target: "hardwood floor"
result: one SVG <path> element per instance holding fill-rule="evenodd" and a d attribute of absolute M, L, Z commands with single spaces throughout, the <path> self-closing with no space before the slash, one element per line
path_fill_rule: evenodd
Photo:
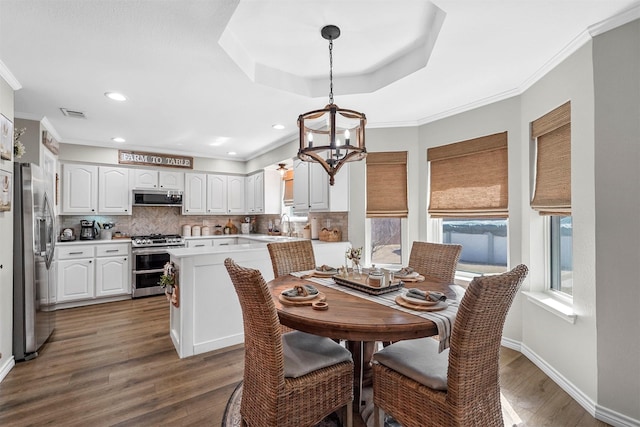
<path fill-rule="evenodd" d="M 18 362 L 0 385 L 0 426 L 48 425 L 65 426 L 220 426 L 227 400 L 236 385 L 242 378 L 243 350 L 241 346 L 179 360 L 169 336 L 167 300 L 161 296 L 57 311 L 56 331 L 36 359 L 26 362 Z M 502 391 L 527 426 L 607 426 L 593 418 L 528 360 L 517 352 L 503 348 L 501 356 Z"/>

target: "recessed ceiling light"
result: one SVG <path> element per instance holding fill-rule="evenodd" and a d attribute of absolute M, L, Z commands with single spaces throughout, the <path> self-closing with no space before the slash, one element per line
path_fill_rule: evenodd
<path fill-rule="evenodd" d="M 282 130 L 286 127 L 284 125 L 280 124 L 274 124 L 273 123 L 272 128 L 278 130 Z"/>
<path fill-rule="evenodd" d="M 128 99 L 123 94 L 115 92 L 106 92 L 104 95 L 109 98 L 116 101 L 125 101 Z"/>
<path fill-rule="evenodd" d="M 231 151 L 227 153 L 228 155 L 235 156 L 237 153 L 233 151 Z"/>
<path fill-rule="evenodd" d="M 113 140 L 112 141 L 119 143 L 123 143 L 127 141 L 124 138 L 120 137 L 115 137 L 111 139 Z"/>

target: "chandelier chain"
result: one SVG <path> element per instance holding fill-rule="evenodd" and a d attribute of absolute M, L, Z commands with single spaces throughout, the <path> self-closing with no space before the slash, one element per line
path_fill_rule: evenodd
<path fill-rule="evenodd" d="M 334 104 L 333 91 L 333 72 L 332 74 L 333 64 L 332 54 L 333 46 L 333 40 L 331 39 L 329 43 L 329 48 L 330 70 L 329 74 L 330 80 L 330 89 L 329 98 L 330 104 Z"/>

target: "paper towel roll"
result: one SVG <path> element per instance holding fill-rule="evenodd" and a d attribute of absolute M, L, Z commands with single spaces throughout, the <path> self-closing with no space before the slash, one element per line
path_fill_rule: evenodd
<path fill-rule="evenodd" d="M 316 217 L 313 217 L 310 222 L 311 226 L 311 239 L 315 240 L 319 239 L 319 230 L 318 221 Z"/>

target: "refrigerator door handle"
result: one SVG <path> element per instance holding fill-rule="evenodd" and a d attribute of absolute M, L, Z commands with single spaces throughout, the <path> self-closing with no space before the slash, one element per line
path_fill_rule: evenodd
<path fill-rule="evenodd" d="M 45 260 L 46 268 L 49 269 L 53 260 L 55 247 L 56 237 L 54 232 L 55 228 L 55 217 L 53 209 L 48 197 L 47 193 L 45 193 L 44 198 L 46 230 L 46 239 L 42 240 L 42 241 L 46 242 L 45 253 Z"/>

